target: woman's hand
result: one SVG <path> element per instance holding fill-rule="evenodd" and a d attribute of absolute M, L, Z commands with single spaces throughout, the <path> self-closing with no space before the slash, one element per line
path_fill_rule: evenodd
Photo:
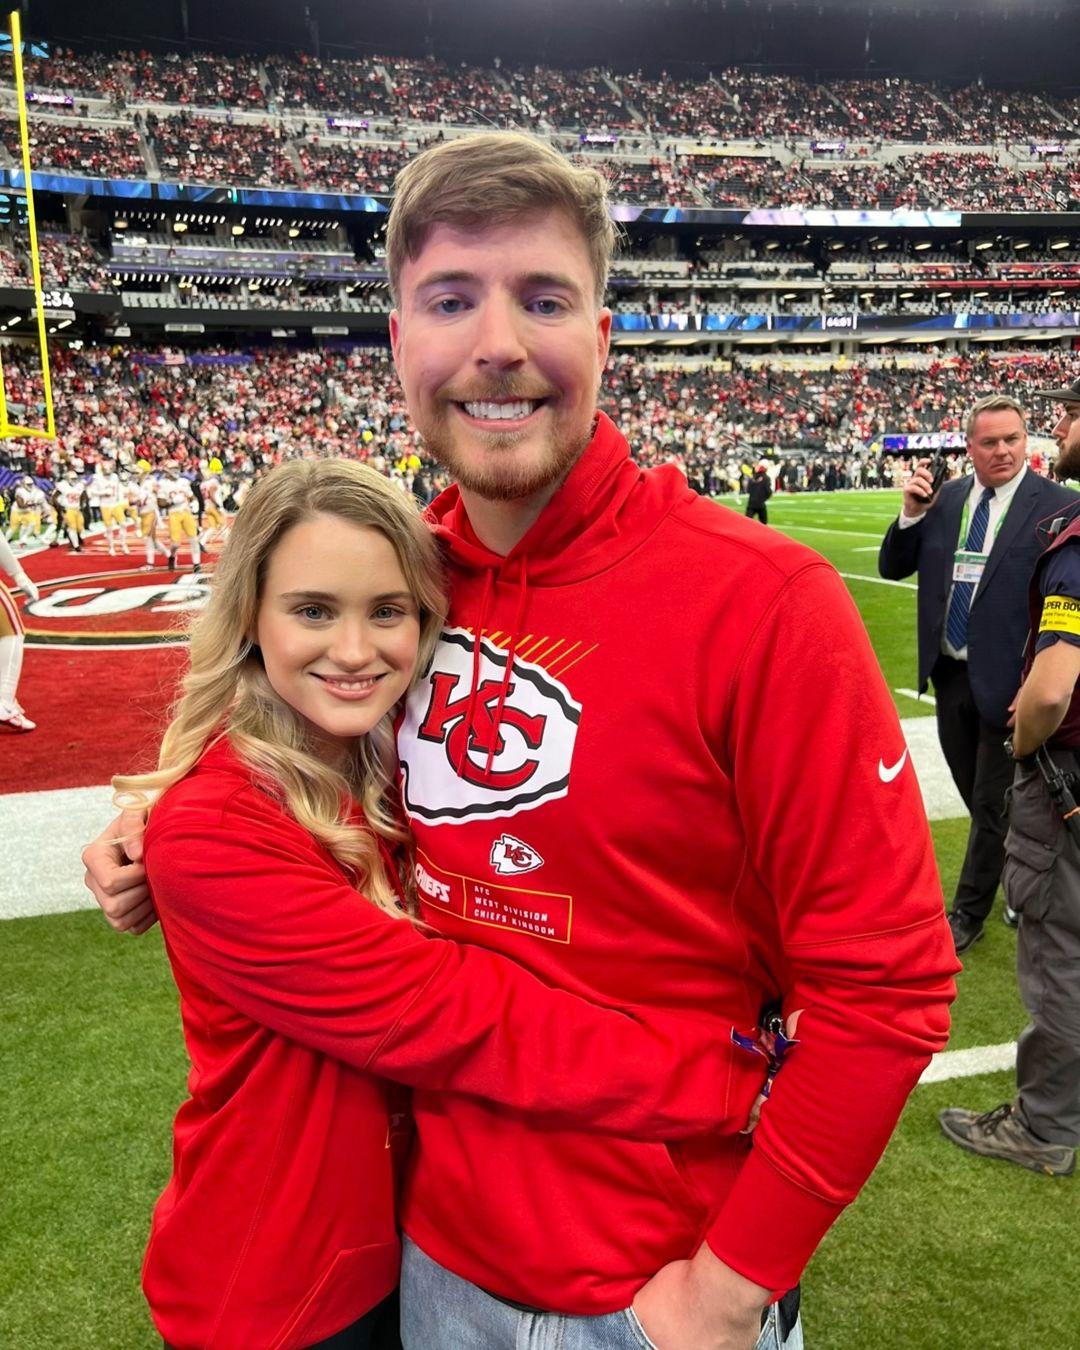
<path fill-rule="evenodd" d="M 117 931 L 140 935 L 157 923 L 142 863 L 143 840 L 147 819 L 143 811 L 127 810 L 113 820 L 105 830 L 83 850 L 81 857 L 85 868 L 84 883 L 94 896 L 110 924 Z"/>

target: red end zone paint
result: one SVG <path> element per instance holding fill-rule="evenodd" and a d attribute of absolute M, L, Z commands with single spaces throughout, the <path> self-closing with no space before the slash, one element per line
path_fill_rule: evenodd
<path fill-rule="evenodd" d="M 164 571 L 140 572 L 141 556 L 110 558 L 97 551 L 82 555 L 54 549 L 24 556 L 23 564 L 40 589 L 44 614 L 37 615 L 21 594 L 16 597 L 29 633 L 18 697 L 38 727 L 31 733 L 0 732 L 0 793 L 106 784 L 114 773 L 151 768 L 186 659 L 186 642 L 179 629 L 194 611 L 175 607 L 195 600 L 190 575 Z"/>
<path fill-rule="evenodd" d="M 111 566 L 107 569 L 68 574 L 39 582 L 40 599 L 33 603 L 20 600 L 28 647 L 58 645 L 78 648 L 179 645 L 186 643 L 186 629 L 192 615 L 204 606 L 209 596 L 209 574 L 200 575 L 137 571 Z"/>

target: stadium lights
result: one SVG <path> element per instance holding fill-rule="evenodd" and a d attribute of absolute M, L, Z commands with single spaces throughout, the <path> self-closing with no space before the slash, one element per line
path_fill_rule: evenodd
<path fill-rule="evenodd" d="M 1069 241 L 1066 239 L 1059 239 L 1051 242 L 1050 247 L 1051 250 L 1059 250 L 1069 247 Z"/>
<path fill-rule="evenodd" d="M 245 231 L 245 227 L 241 224 L 234 224 L 231 228 L 232 235 L 237 237 L 243 235 Z"/>
<path fill-rule="evenodd" d="M 832 242 L 830 245 L 830 251 L 836 251 L 844 249 L 845 243 L 842 241 L 837 240 Z"/>
<path fill-rule="evenodd" d="M 874 248 L 879 251 L 887 249 L 889 246 L 888 241 L 884 240 L 879 240 L 874 244 Z"/>
<path fill-rule="evenodd" d="M 927 240 L 923 240 L 915 243 L 914 248 L 915 251 L 924 251 L 930 249 L 932 246 L 932 241 Z"/>
<path fill-rule="evenodd" d="M 1063 296 L 1065 293 L 1064 289 L 1056 289 L 1051 291 L 1047 294 L 1052 298 L 1057 298 Z"/>
<path fill-rule="evenodd" d="M 300 236 L 300 230 L 294 226 L 289 229 L 288 233 L 288 237 L 292 240 Z"/>
<path fill-rule="evenodd" d="M 1031 241 L 1027 239 L 1014 240 L 1013 248 L 1017 251 L 1031 247 Z"/>
<path fill-rule="evenodd" d="M 985 290 L 980 290 L 972 293 L 974 298 L 985 298 L 989 296 L 989 291 Z"/>
<path fill-rule="evenodd" d="M 128 220 L 119 217 L 114 220 L 114 228 L 118 230 L 126 230 L 128 227 Z"/>
<path fill-rule="evenodd" d="M 913 298 L 914 292 L 910 290 L 907 290 L 899 293 L 900 298 L 904 299 Z"/>
<path fill-rule="evenodd" d="M 175 233 L 183 233 L 187 231 L 188 227 L 187 223 L 182 220 L 177 220 L 173 222 L 173 229 Z"/>
<path fill-rule="evenodd" d="M 947 290 L 936 292 L 936 298 L 941 299 L 949 298 L 951 292 Z"/>
<path fill-rule="evenodd" d="M 992 240 L 981 240 L 975 243 L 975 251 L 983 251 L 992 248 L 994 241 Z"/>
<path fill-rule="evenodd" d="M 765 247 L 766 251 L 771 251 L 777 249 L 779 246 L 779 241 L 775 240 L 770 240 L 766 242 Z"/>

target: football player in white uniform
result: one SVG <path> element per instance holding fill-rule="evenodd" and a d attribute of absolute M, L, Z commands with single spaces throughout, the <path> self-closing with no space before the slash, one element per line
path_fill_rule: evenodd
<path fill-rule="evenodd" d="M 175 570 L 182 539 L 187 536 L 194 573 L 201 571 L 201 553 L 194 511 L 197 501 L 190 482 L 180 475 L 178 462 L 166 461 L 164 477 L 159 481 L 159 495 L 165 499 L 170 541 L 169 567 Z"/>
<path fill-rule="evenodd" d="M 123 554 L 129 554 L 128 541 L 127 504 L 123 494 L 121 482 L 113 460 L 105 460 L 102 473 L 96 474 L 92 486 L 96 488 L 97 501 L 108 543 L 109 556 L 115 556 L 115 543 L 119 540 Z"/>
<path fill-rule="evenodd" d="M 161 553 L 169 566 L 169 551 L 158 541 L 157 532 L 160 515 L 159 508 L 159 485 L 148 470 L 141 468 L 129 489 L 129 501 L 136 516 L 138 532 L 144 543 L 146 561 L 140 570 L 152 570 L 155 552 Z"/>
<path fill-rule="evenodd" d="M 14 491 L 11 511 L 9 539 L 14 539 L 17 533 L 17 543 L 23 545 L 31 534 L 35 537 L 40 537 L 42 533 L 42 522 L 47 503 L 44 492 L 36 484 L 31 476 L 27 475 L 20 480 Z"/>
<path fill-rule="evenodd" d="M 0 727 L 20 731 L 33 731 L 37 725 L 27 717 L 17 699 L 17 689 L 23 661 L 24 630 L 16 602 L 8 588 L 0 580 Z M 38 589 L 22 568 L 7 541 L 0 534 L 0 571 L 9 575 L 31 601 L 39 599 Z"/>
<path fill-rule="evenodd" d="M 57 485 L 56 493 L 63 522 L 73 552 L 82 552 L 82 537 L 85 532 L 85 519 L 83 509 L 83 501 L 85 485 L 72 467 L 66 471 L 64 479 Z"/>
<path fill-rule="evenodd" d="M 203 531 L 200 537 L 201 548 L 207 548 L 211 541 L 216 542 L 223 538 L 227 519 L 223 503 L 225 492 L 219 479 L 210 473 L 202 481 L 203 509 Z"/>

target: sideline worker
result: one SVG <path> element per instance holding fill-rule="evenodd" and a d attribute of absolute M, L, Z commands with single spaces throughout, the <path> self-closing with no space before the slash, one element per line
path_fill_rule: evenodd
<path fill-rule="evenodd" d="M 967 849 L 948 920 L 958 956 L 982 936 L 1001 876 L 1004 857 L 1004 795 L 1012 776 L 1012 765 L 1004 749 L 1009 710 L 1019 685 L 1027 626 L 1026 587 L 1044 540 L 1035 529 L 1039 521 L 1080 501 L 1074 492 L 1028 471 L 1026 417 L 1020 404 L 1010 396 L 994 395 L 977 401 L 966 420 L 967 452 L 975 474 L 946 483 L 935 494 L 928 460 L 921 461 L 904 485 L 902 512 L 885 535 L 879 555 L 879 573 L 895 581 L 918 572 L 918 687 L 921 694 L 933 680 L 939 740 L 955 784 L 971 816 Z"/>
<path fill-rule="evenodd" d="M 1002 1159 L 1047 1175 L 1072 1174 L 1080 1129 L 1080 829 L 1074 834 L 1062 823 L 1063 803 L 1055 802 L 1034 756 L 1040 750 L 1067 776 L 1072 796 L 1080 795 L 1080 517 L 1052 522 L 1053 538 L 1036 565 L 1029 596 L 1031 625 L 1024 681 L 1017 701 L 1012 746 L 1017 765 L 1010 799 L 1004 883 L 1008 902 L 1020 915 L 1017 962 L 1019 990 L 1032 1021 L 1017 1040 L 1017 1099 L 983 1114 L 951 1107 L 939 1113 L 942 1130 L 952 1142 L 977 1154 Z M 1053 432 L 1060 448 L 1054 475 L 1080 479 L 1080 378 L 1067 388 L 1036 391 L 1039 396 L 1063 400 L 1066 410 Z"/>

